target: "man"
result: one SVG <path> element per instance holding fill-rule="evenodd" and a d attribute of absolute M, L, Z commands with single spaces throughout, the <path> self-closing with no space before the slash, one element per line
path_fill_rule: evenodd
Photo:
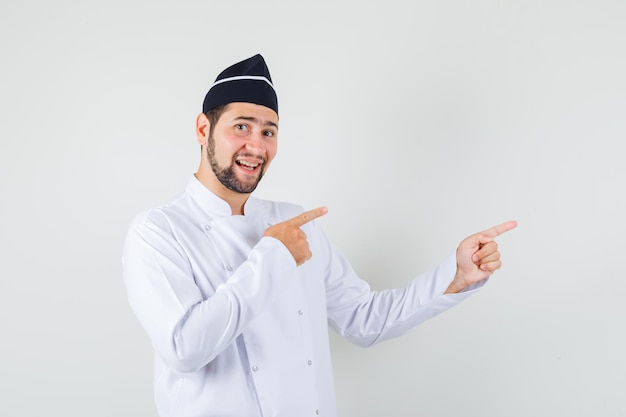
<path fill-rule="evenodd" d="M 502 265 L 494 237 L 517 226 L 513 220 L 467 238 L 438 268 L 413 280 L 405 288 L 373 293 L 367 283 L 359 279 L 339 251 L 330 243 L 314 219 L 327 213 L 324 207 L 304 212 L 296 205 L 260 200 L 251 195 L 277 153 L 278 105 L 270 74 L 263 58 L 257 54 L 222 71 L 206 95 L 202 113 L 196 118 L 196 135 L 202 151 L 200 165 L 183 194 L 168 203 L 137 216 L 129 230 L 123 256 L 124 277 L 131 306 L 148 335 L 155 351 L 155 399 L 161 417 L 222 416 L 336 416 L 335 403 L 327 325 L 359 346 L 367 346 L 404 334 L 425 320 L 457 304 L 482 286 L 485 279 Z"/>

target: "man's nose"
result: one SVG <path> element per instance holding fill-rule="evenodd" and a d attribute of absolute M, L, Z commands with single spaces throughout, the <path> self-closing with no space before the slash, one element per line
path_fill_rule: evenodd
<path fill-rule="evenodd" d="M 248 138 L 246 145 L 246 149 L 252 152 L 259 154 L 265 154 L 265 148 L 262 133 L 252 133 Z"/>

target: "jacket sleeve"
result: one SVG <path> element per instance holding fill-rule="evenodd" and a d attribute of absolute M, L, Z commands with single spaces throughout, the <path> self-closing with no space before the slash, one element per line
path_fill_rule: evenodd
<path fill-rule="evenodd" d="M 379 291 L 372 291 L 368 283 L 359 278 L 342 254 L 322 235 L 323 243 L 328 265 L 325 276 L 328 319 L 330 326 L 338 333 L 359 346 L 369 346 L 407 333 L 425 321 L 441 313 L 463 301 L 485 284 L 486 279 L 457 294 L 443 294 L 453 279 L 456 269 L 456 259 L 454 254 L 447 256 L 440 265 L 433 270 L 419 275 L 402 288 Z"/>
<path fill-rule="evenodd" d="M 286 247 L 274 238 L 264 237 L 254 246 L 246 260 L 227 281 L 217 287 L 213 295 L 204 299 L 194 279 L 190 262 L 171 231 L 165 215 L 152 212 L 149 220 L 145 214 L 134 220 L 127 234 L 122 260 L 124 279 L 131 307 L 148 336 L 156 352 L 171 368 L 180 372 L 193 372 L 208 364 L 234 340 L 258 314 L 262 312 L 289 283 L 295 272 L 296 264 Z"/>

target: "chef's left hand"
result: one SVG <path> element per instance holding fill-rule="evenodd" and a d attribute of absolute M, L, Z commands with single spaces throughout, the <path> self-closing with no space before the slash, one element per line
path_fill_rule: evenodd
<path fill-rule="evenodd" d="M 462 241 L 457 249 L 456 255 L 457 269 L 455 276 L 445 293 L 456 293 L 461 291 L 465 288 L 488 277 L 494 272 L 501 267 L 502 263 L 500 257 L 497 244 L 494 240 L 494 238 L 504 233 L 517 227 L 517 223 L 514 219 L 470 236 Z"/>

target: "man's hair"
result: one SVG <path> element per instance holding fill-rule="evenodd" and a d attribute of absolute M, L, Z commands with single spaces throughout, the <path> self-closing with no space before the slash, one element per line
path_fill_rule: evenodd
<path fill-rule="evenodd" d="M 206 113 L 205 113 L 209 121 L 210 125 L 209 133 L 209 137 L 212 137 L 216 125 L 221 116 L 227 109 L 230 103 L 227 103 L 213 108 Z"/>

